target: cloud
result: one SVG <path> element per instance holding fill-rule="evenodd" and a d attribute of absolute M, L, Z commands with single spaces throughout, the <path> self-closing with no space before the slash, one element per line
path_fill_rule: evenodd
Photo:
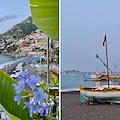
<path fill-rule="evenodd" d="M 19 16 L 15 15 L 7 15 L 9 16 L 5 16 L 0 18 L 0 22 L 3 22 L 7 20 L 17 19 Z"/>

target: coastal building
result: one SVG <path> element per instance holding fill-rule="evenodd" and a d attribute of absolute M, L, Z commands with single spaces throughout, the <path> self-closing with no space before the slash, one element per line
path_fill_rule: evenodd
<path fill-rule="evenodd" d="M 23 47 L 22 49 L 21 47 L 21 52 L 24 53 L 28 53 L 32 51 L 32 48 L 28 47 Z"/>
<path fill-rule="evenodd" d="M 0 46 L 0 48 L 1 50 L 5 48 L 5 43 L 1 43 Z"/>
<path fill-rule="evenodd" d="M 44 54 L 44 52 L 29 52 L 28 55 L 33 56 L 43 56 Z"/>
<path fill-rule="evenodd" d="M 47 42 L 46 39 L 40 38 L 38 42 L 38 44 L 42 47 L 43 47 L 47 46 Z"/>
<path fill-rule="evenodd" d="M 78 70 L 77 69 L 76 74 L 80 74 L 80 71 Z"/>
<path fill-rule="evenodd" d="M 4 41 L 0 42 L 0 49 L 3 53 L 7 55 L 8 54 L 9 54 L 8 48 L 11 47 L 12 49 L 12 45 L 13 45 L 17 46 L 16 51 L 15 49 L 14 53 L 10 53 L 15 56 L 30 55 L 40 55 L 38 56 L 44 55 L 44 54 L 47 49 L 47 41 L 45 33 L 44 34 L 41 30 L 37 29 L 35 32 L 31 32 L 31 34 L 27 35 L 26 36 L 19 39 L 15 39 L 14 37 L 10 36 L 8 36 L 7 42 L 7 46 L 6 43 Z M 41 52 L 41 53 L 38 52 L 42 51 Z"/>
<path fill-rule="evenodd" d="M 64 74 L 80 74 L 80 71 L 78 70 L 67 70 L 62 72 Z"/>

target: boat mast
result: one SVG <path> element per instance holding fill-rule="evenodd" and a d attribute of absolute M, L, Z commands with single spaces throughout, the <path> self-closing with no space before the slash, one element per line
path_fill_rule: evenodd
<path fill-rule="evenodd" d="M 108 59 L 107 46 L 107 39 L 106 41 L 106 58 L 107 66 L 107 70 L 108 82 L 108 90 L 109 88 L 109 76 L 108 63 Z M 106 36 L 105 34 L 105 38 L 106 40 Z"/>

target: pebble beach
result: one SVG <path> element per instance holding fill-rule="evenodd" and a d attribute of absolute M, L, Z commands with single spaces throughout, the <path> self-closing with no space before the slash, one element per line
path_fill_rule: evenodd
<path fill-rule="evenodd" d="M 87 101 L 85 103 L 81 103 L 80 98 L 80 91 L 72 91 L 74 92 L 70 91 L 72 92 L 62 92 L 61 95 L 61 120 L 119 120 L 120 118 L 120 104 L 98 104 L 91 106 L 93 105 L 89 105 L 88 106 Z"/>

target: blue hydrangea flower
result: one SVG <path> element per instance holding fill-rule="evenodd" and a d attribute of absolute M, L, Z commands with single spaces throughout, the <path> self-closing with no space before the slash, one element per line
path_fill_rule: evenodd
<path fill-rule="evenodd" d="M 36 112 L 40 111 L 39 110 L 39 106 L 37 105 L 35 105 L 31 104 L 30 107 L 30 117 L 32 117 L 33 111 Z"/>
<path fill-rule="evenodd" d="M 16 92 L 16 96 L 14 97 L 14 101 L 17 101 L 18 106 L 21 102 L 21 98 L 31 97 L 30 101 L 28 101 L 24 102 L 25 106 L 24 105 L 23 109 L 28 108 L 30 109 L 30 117 L 32 117 L 33 112 L 37 114 L 38 113 L 39 113 L 43 116 L 46 116 L 48 110 L 50 106 L 51 105 L 49 105 L 45 103 L 44 104 L 44 99 L 45 101 L 48 97 L 48 94 L 44 92 L 45 91 L 41 88 L 38 88 L 37 85 L 38 82 L 39 84 L 40 77 L 38 76 L 33 75 L 29 77 L 27 72 L 25 71 L 24 70 L 19 78 L 18 76 L 19 83 L 18 81 L 18 86 L 17 84 L 13 84 L 13 85 L 15 88 Z M 19 94 L 23 91 L 22 90 L 26 91 L 30 94 L 26 96 L 22 96 Z"/>
<path fill-rule="evenodd" d="M 27 83 L 28 86 L 32 89 L 36 89 L 37 88 L 36 84 L 39 82 L 40 78 L 39 76 L 31 75 L 28 82 Z"/>
<path fill-rule="evenodd" d="M 24 71 L 20 74 L 22 75 L 18 77 L 18 80 L 21 81 L 21 80 L 26 81 L 28 78 L 28 72 Z"/>
<path fill-rule="evenodd" d="M 28 77 L 28 72 L 24 71 L 21 73 L 22 78 L 23 77 Z"/>
<path fill-rule="evenodd" d="M 27 108 L 30 108 L 30 102 L 24 102 L 25 106 L 23 108 L 24 110 L 27 106 Z"/>
<path fill-rule="evenodd" d="M 43 104 L 44 100 L 48 98 L 48 94 L 44 92 L 42 88 L 39 88 L 39 89 L 33 92 L 34 100 L 35 104 L 39 103 L 40 101 L 40 104 Z"/>
<path fill-rule="evenodd" d="M 11 84 L 15 87 L 16 93 L 17 94 L 21 93 L 25 85 L 24 81 L 20 81 L 19 80 L 18 85 L 14 84 Z"/>
<path fill-rule="evenodd" d="M 47 112 L 49 108 L 51 105 L 45 104 L 44 105 L 43 104 L 39 110 L 40 115 L 42 116 L 46 116 L 48 113 Z"/>
<path fill-rule="evenodd" d="M 40 115 L 43 116 L 44 116 L 45 109 L 44 111 L 43 107 L 42 106 L 39 110 Z"/>
<path fill-rule="evenodd" d="M 21 102 L 21 98 L 22 98 L 20 94 L 16 94 L 18 95 L 14 97 L 14 101 L 18 101 L 18 106 Z"/>

